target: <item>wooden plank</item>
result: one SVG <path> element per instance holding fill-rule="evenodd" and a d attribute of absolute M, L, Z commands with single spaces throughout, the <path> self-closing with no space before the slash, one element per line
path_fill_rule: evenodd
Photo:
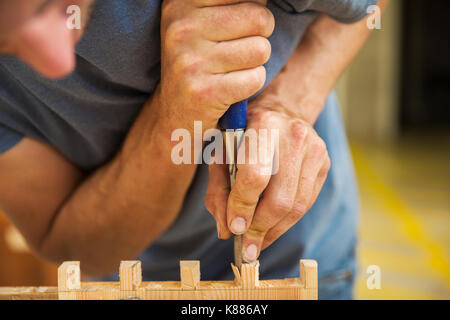
<path fill-rule="evenodd" d="M 119 283 L 82 283 L 82 290 L 75 292 L 75 299 L 80 300 L 107 300 L 130 299 L 155 300 L 214 300 L 218 299 L 223 300 L 272 300 L 276 299 L 291 300 L 298 300 L 302 295 L 302 288 L 300 287 L 298 279 L 288 279 L 284 280 L 277 280 L 278 284 L 274 285 L 271 280 L 261 281 L 259 287 L 250 289 L 245 289 L 237 285 L 232 281 L 209 281 L 201 282 L 200 286 L 195 289 L 181 289 L 180 282 L 143 282 L 141 286 L 137 290 L 129 291 L 121 291 Z"/>
<path fill-rule="evenodd" d="M 291 281 L 278 280 L 280 285 L 269 284 L 272 280 L 260 281 L 260 287 L 253 289 L 243 289 L 239 286 L 235 286 L 233 281 L 213 282 L 202 283 L 202 287 L 195 290 L 180 290 L 180 286 L 179 282 L 167 284 L 154 282 L 150 283 L 143 282 L 141 287 L 133 291 L 121 291 L 119 283 L 81 282 L 81 290 L 70 292 L 63 295 L 59 291 L 59 299 L 64 300 L 110 300 L 129 299 L 156 300 L 248 300 L 256 299 L 267 300 L 281 299 L 286 300 L 296 300 L 300 298 L 301 294 L 299 286 L 290 284 Z M 58 299 L 58 294 L 57 287 L 5 287 L 0 289 L 0 300 L 49 300 Z"/>
<path fill-rule="evenodd" d="M 58 300 L 58 287 L 0 287 L 0 300 Z"/>
<path fill-rule="evenodd" d="M 231 265 L 235 276 L 235 281 L 200 281 L 200 261 L 180 261 L 180 275 L 181 281 L 158 281 L 142 282 L 141 263 L 137 261 L 123 261 L 120 268 L 121 282 L 80 282 L 80 263 L 75 261 L 63 263 L 58 270 L 58 287 L 34 287 L 0 288 L 0 299 L 55 299 L 94 300 L 140 299 L 153 300 L 209 300 L 213 299 L 230 300 L 282 300 L 317 299 L 317 263 L 312 260 L 300 260 L 300 276 L 296 278 L 269 280 L 259 280 L 259 262 L 252 264 L 243 264 L 241 272 Z"/>

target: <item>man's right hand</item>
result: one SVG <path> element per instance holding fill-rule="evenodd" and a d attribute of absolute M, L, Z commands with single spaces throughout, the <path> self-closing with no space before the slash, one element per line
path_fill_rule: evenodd
<path fill-rule="evenodd" d="M 271 12 L 265 7 L 267 0 L 257 0 L 244 2 L 240 0 L 165 0 L 162 5 L 161 38 L 162 49 L 161 95 L 161 113 L 170 121 L 176 121 L 190 128 L 195 120 L 203 121 L 203 129 L 215 127 L 218 120 L 225 112 L 230 105 L 245 99 L 257 92 L 264 85 L 266 74 L 263 65 L 270 58 L 271 46 L 267 39 L 274 30 L 274 18 Z"/>

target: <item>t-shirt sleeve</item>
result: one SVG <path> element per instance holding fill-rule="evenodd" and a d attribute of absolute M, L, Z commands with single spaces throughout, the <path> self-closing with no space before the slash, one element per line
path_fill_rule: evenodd
<path fill-rule="evenodd" d="M 324 13 L 336 20 L 343 23 L 352 23 L 360 20 L 368 14 L 368 8 L 372 5 L 376 5 L 379 0 L 272 0 L 280 7 L 293 13 L 301 13 L 307 11 L 314 11 Z"/>
<path fill-rule="evenodd" d="M 5 126 L 0 123 L 0 154 L 4 153 L 9 150 L 21 141 L 23 137 L 23 135 Z"/>

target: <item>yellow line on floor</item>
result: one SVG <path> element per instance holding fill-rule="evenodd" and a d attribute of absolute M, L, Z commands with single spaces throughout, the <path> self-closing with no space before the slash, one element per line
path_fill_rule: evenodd
<path fill-rule="evenodd" d="M 404 229 L 407 236 L 417 247 L 422 249 L 427 254 L 428 258 L 427 262 L 430 267 L 443 275 L 446 280 L 446 286 L 450 289 L 450 264 L 447 260 L 444 253 L 445 249 L 440 243 L 435 241 L 429 237 L 419 221 L 415 217 L 410 208 L 397 196 L 395 191 L 387 182 L 383 180 L 373 167 L 360 149 L 356 146 L 352 145 L 353 158 L 358 172 L 364 175 L 369 188 L 375 193 L 380 200 L 380 205 L 384 206 L 388 215 L 399 221 Z"/>

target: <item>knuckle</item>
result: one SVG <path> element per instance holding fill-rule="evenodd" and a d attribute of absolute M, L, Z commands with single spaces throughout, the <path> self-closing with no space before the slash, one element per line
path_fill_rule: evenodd
<path fill-rule="evenodd" d="M 331 162 L 328 155 L 326 156 L 326 160 L 323 167 L 322 168 L 319 172 L 318 177 L 319 179 L 324 178 L 327 176 L 329 171 L 331 167 Z"/>
<path fill-rule="evenodd" d="M 312 150 L 313 154 L 319 157 L 321 157 L 327 154 L 327 150 L 325 142 L 320 138 L 316 138 L 314 142 L 313 141 Z"/>
<path fill-rule="evenodd" d="M 253 213 L 254 209 L 256 206 L 256 202 L 242 196 L 243 195 L 239 192 L 231 192 L 230 196 L 231 202 L 231 204 L 236 211 L 243 213 Z"/>
<path fill-rule="evenodd" d="M 299 146 L 304 143 L 308 133 L 308 129 L 303 122 L 298 120 L 295 120 L 291 122 L 290 126 L 290 130 L 292 138 L 296 146 Z"/>
<path fill-rule="evenodd" d="M 207 101 L 211 91 L 206 83 L 203 81 L 198 80 L 194 79 L 189 79 L 187 82 L 186 88 L 188 96 L 190 96 L 191 100 L 201 104 L 206 101 Z"/>
<path fill-rule="evenodd" d="M 292 219 L 296 221 L 300 219 L 305 215 L 307 211 L 307 207 L 305 203 L 305 201 L 297 201 L 293 206 L 291 210 Z"/>
<path fill-rule="evenodd" d="M 269 37 L 271 36 L 274 30 L 275 24 L 275 19 L 273 14 L 268 8 L 264 7 L 264 8 L 266 12 L 267 19 L 267 23 L 265 25 L 265 31 L 264 36 L 268 38 Z"/>
<path fill-rule="evenodd" d="M 262 64 L 266 63 L 269 59 L 271 54 L 271 45 L 268 39 L 261 37 L 255 42 L 254 52 L 255 50 L 254 55 L 255 61 L 257 61 L 261 64 Z"/>
<path fill-rule="evenodd" d="M 268 231 L 265 227 L 259 226 L 254 225 L 252 224 L 247 231 L 246 234 L 247 237 L 252 239 L 262 241 L 265 237 Z"/>
<path fill-rule="evenodd" d="M 270 207 L 272 214 L 277 216 L 278 217 L 282 217 L 284 216 L 291 211 L 294 205 L 294 201 L 291 199 L 287 197 L 277 197 L 270 205 Z"/>
<path fill-rule="evenodd" d="M 257 67 L 252 69 L 247 73 L 247 77 L 245 81 L 245 84 L 242 86 L 241 95 L 247 97 L 251 96 L 260 90 L 264 85 L 266 78 L 266 70 L 264 66 L 259 66 Z M 243 99 L 238 99 L 241 100 Z"/>
<path fill-rule="evenodd" d="M 253 77 L 250 77 L 251 84 L 253 84 L 253 90 L 251 90 L 255 93 L 264 86 L 264 85 L 266 78 L 266 70 L 264 66 L 260 66 L 256 68 L 255 67 L 255 72 L 253 73 Z"/>
<path fill-rule="evenodd" d="M 201 66 L 203 62 L 201 58 L 196 54 L 190 53 L 185 52 L 185 53 L 180 54 L 176 59 L 173 67 L 175 71 L 175 72 L 192 74 L 197 72 Z"/>
<path fill-rule="evenodd" d="M 257 188 L 261 189 L 265 187 L 268 181 L 268 177 L 267 176 L 263 174 L 263 170 L 261 170 L 260 166 L 252 166 L 252 170 L 246 170 L 246 173 L 242 176 L 241 181 L 242 186 L 245 188 Z"/>
<path fill-rule="evenodd" d="M 195 30 L 194 24 L 190 21 L 186 19 L 184 20 L 178 20 L 173 22 L 167 27 L 165 35 L 165 40 L 166 42 L 169 46 L 180 42 L 184 40 L 190 36 Z"/>
<path fill-rule="evenodd" d="M 307 175 L 302 175 L 300 178 L 300 184 L 301 182 L 304 186 L 313 185 L 314 185 L 315 179 L 315 177 L 309 174 Z"/>
<path fill-rule="evenodd" d="M 274 111 L 267 111 L 263 112 L 258 112 L 255 118 L 255 119 L 259 125 L 260 128 L 277 128 L 276 124 L 278 123 L 280 117 L 278 113 Z"/>
<path fill-rule="evenodd" d="M 163 20 L 170 16 L 171 14 L 175 9 L 177 4 L 176 5 L 177 0 L 165 0 L 162 2 L 161 11 L 161 16 L 162 20 Z"/>
<path fill-rule="evenodd" d="M 262 122 L 268 126 L 269 127 L 273 126 L 274 125 L 279 122 L 280 115 L 275 111 L 267 111 L 269 112 L 265 112 L 262 117 Z"/>
<path fill-rule="evenodd" d="M 274 17 L 270 10 L 263 6 L 254 4 L 251 9 L 252 15 L 251 20 L 257 31 L 260 35 L 265 37 L 269 37 L 273 31 L 274 21 Z"/>

